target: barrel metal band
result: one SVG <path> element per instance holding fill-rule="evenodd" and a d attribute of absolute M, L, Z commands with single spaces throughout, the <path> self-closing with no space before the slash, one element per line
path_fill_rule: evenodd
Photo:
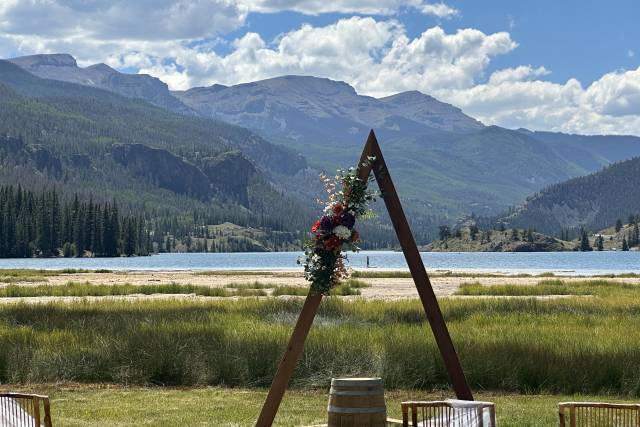
<path fill-rule="evenodd" d="M 378 395 L 382 396 L 384 394 L 383 393 L 382 389 L 367 391 L 340 391 L 336 390 L 333 388 L 330 389 L 330 394 L 332 395 L 347 396 L 371 396 Z"/>
<path fill-rule="evenodd" d="M 334 413 L 347 414 L 352 414 L 356 413 L 360 414 L 365 413 L 369 414 L 370 413 L 379 413 L 383 412 L 386 413 L 386 407 L 369 407 L 357 408 L 337 407 L 332 405 L 328 405 L 328 412 Z"/>

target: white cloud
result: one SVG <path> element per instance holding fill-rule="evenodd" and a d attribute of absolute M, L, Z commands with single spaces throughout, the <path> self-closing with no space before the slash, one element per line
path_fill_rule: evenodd
<path fill-rule="evenodd" d="M 439 18 L 450 18 L 456 16 L 460 14 L 459 10 L 451 7 L 443 3 L 436 3 L 432 4 L 426 4 L 421 7 L 421 9 L 424 14 L 431 15 L 435 16 Z"/>
<path fill-rule="evenodd" d="M 519 66 L 515 68 L 502 69 L 494 72 L 490 77 L 489 83 L 494 85 L 510 81 L 516 81 L 531 80 L 538 77 L 550 74 L 550 72 L 544 67 L 533 68 L 530 64 L 525 66 Z"/>
<path fill-rule="evenodd" d="M 586 100 L 591 106 L 597 112 L 611 116 L 627 116 L 640 115 L 640 68 L 630 71 L 608 73 L 592 84 L 585 93 Z"/>
<path fill-rule="evenodd" d="M 229 42 L 219 40 L 217 35 L 242 25 L 250 10 L 276 11 L 294 9 L 309 14 L 327 11 L 366 11 L 390 15 L 402 7 L 420 8 L 426 4 L 421 0 L 364 0 L 342 0 L 334 2 L 315 0 L 258 0 L 243 4 L 225 0 L 141 0 L 136 2 L 99 0 L 84 2 L 77 0 L 0 0 L 0 55 L 57 52 L 68 52 L 76 56 L 81 66 L 103 61 L 116 68 L 132 68 L 161 78 L 175 90 L 216 83 L 233 84 L 288 74 L 314 75 L 348 82 L 364 95 L 381 96 L 408 90 L 418 90 L 455 105 L 487 124 L 581 133 L 640 134 L 640 69 L 608 73 L 586 87 L 573 78 L 561 84 L 546 80 L 550 71 L 541 66 L 523 65 L 495 71 L 487 79 L 486 69 L 496 56 L 507 54 L 518 46 L 507 32 L 485 33 L 476 29 L 467 28 L 448 33 L 438 26 L 427 29 L 416 37 L 409 37 L 402 23 L 392 18 L 350 17 L 319 28 L 307 24 L 282 34 L 273 40 L 264 40 L 259 34 L 249 32 Z M 225 54 L 215 53 L 216 43 L 226 43 Z"/>
<path fill-rule="evenodd" d="M 513 128 L 526 127 L 531 129 L 593 134 L 631 134 L 640 135 L 640 67 L 633 71 L 607 73 L 585 89 L 577 79 L 571 79 L 562 84 L 530 78 L 530 74 L 521 71 L 522 78 L 504 79 L 499 77 L 507 70 L 498 71 L 498 77 L 491 76 L 486 84 L 477 85 L 467 90 L 449 90 L 445 89 L 435 92 L 434 95 L 460 106 L 464 111 L 488 124 L 495 124 Z M 519 72 L 513 69 L 511 75 L 516 76 Z"/>
<path fill-rule="evenodd" d="M 171 85 L 181 82 L 182 87 L 216 83 L 231 84 L 287 74 L 315 75 L 349 82 L 360 92 L 372 95 L 385 95 L 399 91 L 419 89 L 425 92 L 432 92 L 443 87 L 460 89 L 472 87 L 494 56 L 506 53 L 517 47 L 507 33 L 485 34 L 475 29 L 464 29 L 448 35 L 441 27 L 430 28 L 416 38 L 409 38 L 401 24 L 394 20 L 377 21 L 372 18 L 351 17 L 324 27 L 303 26 L 296 30 L 283 34 L 273 43 L 266 42 L 257 33 L 249 33 L 234 41 L 232 51 L 223 57 L 213 52 L 194 52 L 183 46 L 176 51 L 175 62 L 183 69 L 182 73 L 173 65 L 164 65 L 161 57 L 153 58 L 153 66 L 144 66 L 142 70 L 169 80 Z"/>
<path fill-rule="evenodd" d="M 458 15 L 459 11 L 441 2 L 433 4 L 427 3 L 423 0 L 335 0 L 331 1 L 321 0 L 240 0 L 247 9 L 255 12 L 270 13 L 279 12 L 285 10 L 298 12 L 311 15 L 326 13 L 360 14 L 369 15 L 393 15 L 403 9 L 415 9 L 423 13 L 441 18 L 448 18 Z"/>
<path fill-rule="evenodd" d="M 81 36 L 98 40 L 156 40 L 193 39 L 208 37 L 233 30 L 244 23 L 247 12 L 245 7 L 230 0 L 94 0 L 89 2 L 78 0 L 17 0 L 7 2 L 0 10 L 0 32 L 10 35 L 33 36 L 60 38 Z"/>

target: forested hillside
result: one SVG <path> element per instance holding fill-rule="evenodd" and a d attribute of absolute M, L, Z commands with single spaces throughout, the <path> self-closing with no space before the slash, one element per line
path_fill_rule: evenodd
<path fill-rule="evenodd" d="M 89 254 L 93 256 L 147 255 L 153 250 L 150 234 L 143 216 L 121 216 L 116 203 L 108 203 L 80 202 L 76 194 L 71 202 L 63 202 L 55 190 L 38 193 L 11 186 L 1 186 L 0 191 L 0 257 L 64 256 L 68 257 Z"/>
<path fill-rule="evenodd" d="M 632 159 L 613 164 L 598 172 L 551 186 L 527 199 L 524 204 L 505 217 L 494 220 L 496 222 L 502 222 L 508 227 L 534 228 L 539 231 L 555 235 L 568 234 L 573 238 L 581 228 L 592 231 L 600 230 L 613 225 L 619 220 L 640 212 L 640 156 Z"/>

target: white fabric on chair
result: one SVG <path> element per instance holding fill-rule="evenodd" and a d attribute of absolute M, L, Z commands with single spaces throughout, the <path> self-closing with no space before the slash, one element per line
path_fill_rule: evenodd
<path fill-rule="evenodd" d="M 451 414 L 446 419 L 430 420 L 425 420 L 418 423 L 418 427 L 496 427 L 492 419 L 490 407 L 487 408 L 488 402 L 468 401 L 451 399 L 447 399 L 446 402 L 450 403 L 452 407 Z"/>
<path fill-rule="evenodd" d="M 23 409 L 15 399 L 2 396 L 0 404 L 0 426 L 5 427 L 12 427 L 33 426 L 37 425 L 35 420 L 28 412 Z"/>

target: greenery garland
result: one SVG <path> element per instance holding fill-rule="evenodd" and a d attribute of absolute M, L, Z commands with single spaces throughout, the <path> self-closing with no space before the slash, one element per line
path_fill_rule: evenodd
<path fill-rule="evenodd" d="M 371 215 L 367 205 L 376 199 L 376 192 L 368 190 L 368 183 L 373 178 L 360 179 L 358 175 L 358 169 L 352 167 L 347 170 L 339 169 L 333 179 L 321 173 L 321 178 L 326 188 L 328 195 L 328 199 L 324 204 L 324 215 L 315 222 L 311 229 L 313 237 L 304 244 L 305 254 L 303 262 L 305 279 L 311 282 L 311 291 L 327 295 L 343 279 L 349 276 L 344 262 L 347 258 L 343 251 L 348 250 L 358 253 L 360 237 L 355 225 L 357 220 Z M 368 167 L 376 158 L 370 156 L 360 167 Z"/>

